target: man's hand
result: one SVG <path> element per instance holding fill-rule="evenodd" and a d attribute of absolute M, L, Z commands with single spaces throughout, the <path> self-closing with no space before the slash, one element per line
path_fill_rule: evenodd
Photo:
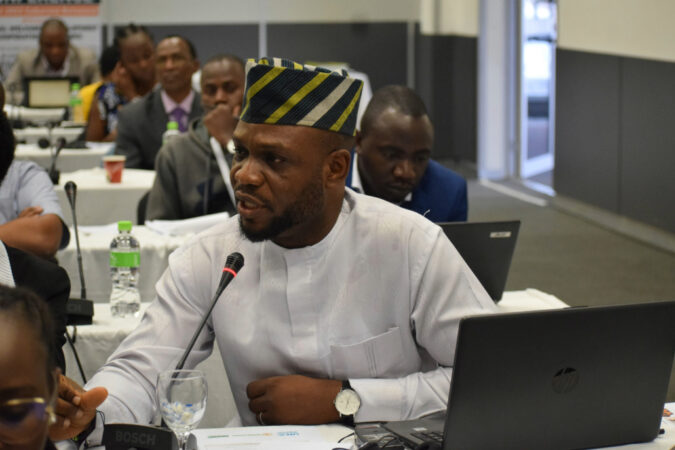
<path fill-rule="evenodd" d="M 203 122 L 210 135 L 216 138 L 223 148 L 225 148 L 232 136 L 235 127 L 236 127 L 241 109 L 242 108 L 238 105 L 233 108 L 226 104 L 219 103 L 210 111 L 204 115 Z"/>
<path fill-rule="evenodd" d="M 115 86 L 117 92 L 128 101 L 129 101 L 138 96 L 134 82 L 127 70 L 127 69 L 122 66 L 121 62 L 118 62 L 113 70 L 111 74 L 111 79 Z"/>
<path fill-rule="evenodd" d="M 95 418 L 96 414 L 96 409 L 107 397 L 108 393 L 106 389 L 102 387 L 97 387 L 90 390 L 86 391 L 75 382 L 63 375 L 59 375 L 58 386 L 58 397 L 55 410 L 57 417 L 57 421 L 51 426 L 49 435 L 52 440 L 61 440 L 73 438 L 86 429 Z"/>
<path fill-rule="evenodd" d="M 38 216 L 44 211 L 42 207 L 38 206 L 31 206 L 26 208 L 19 213 L 18 218 L 22 218 Z"/>
<path fill-rule="evenodd" d="M 317 379 L 298 375 L 290 375 L 267 378 L 251 382 L 247 387 L 247 395 L 249 399 L 249 409 L 265 424 L 285 424 L 308 425 L 331 423 L 339 420 L 339 415 L 333 403 L 342 386 L 342 382 L 338 380 Z"/>

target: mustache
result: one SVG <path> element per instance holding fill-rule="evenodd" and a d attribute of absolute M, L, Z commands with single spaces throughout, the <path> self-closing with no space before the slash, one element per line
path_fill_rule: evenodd
<path fill-rule="evenodd" d="M 271 210 L 271 203 L 255 194 L 256 189 L 252 187 L 245 185 L 237 186 L 234 190 L 235 198 L 239 199 L 240 195 L 243 195 L 250 198 L 261 205 Z"/>

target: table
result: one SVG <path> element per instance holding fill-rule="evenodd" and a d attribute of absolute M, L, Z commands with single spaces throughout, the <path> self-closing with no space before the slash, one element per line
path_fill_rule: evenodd
<path fill-rule="evenodd" d="M 50 133 L 48 127 L 26 127 L 28 128 L 14 129 L 14 132 L 17 142 L 29 144 L 37 144 L 41 138 L 50 138 Z M 62 127 L 56 127 L 51 130 L 51 137 L 50 141 L 53 143 L 61 137 L 65 138 L 67 142 L 71 142 L 77 139 L 83 132 L 84 128 L 80 126 L 81 127 L 70 127 L 66 128 Z"/>
<path fill-rule="evenodd" d="M 125 168 L 122 177 L 122 183 L 108 183 L 104 168 L 97 167 L 89 169 L 78 170 L 74 172 L 61 173 L 59 185 L 55 187 L 64 214 L 64 218 L 67 224 L 72 226 L 72 220 L 69 203 L 65 194 L 63 187 L 69 180 L 77 184 L 77 195 L 76 204 L 78 225 L 102 225 L 123 220 L 130 220 L 135 224 L 137 217 L 137 206 L 140 199 L 152 186 L 155 176 L 155 171 Z"/>
<path fill-rule="evenodd" d="M 63 173 L 74 172 L 83 169 L 87 169 L 101 166 L 102 157 L 111 149 L 113 143 L 106 145 L 97 145 L 92 148 L 72 149 L 63 149 L 58 156 L 56 164 L 57 169 Z M 15 151 L 15 159 L 20 160 L 31 160 L 47 170 L 51 167 L 52 155 L 50 148 L 41 149 L 37 144 L 18 144 Z"/>
<path fill-rule="evenodd" d="M 349 449 L 354 438 L 341 439 L 350 434 L 353 430 L 341 425 L 331 424 L 325 425 L 302 427 L 277 426 L 269 427 L 248 427 L 205 429 L 195 430 L 197 446 L 200 450 L 221 449 L 254 448 L 258 450 L 276 449 L 313 450 L 332 450 L 336 446 L 328 443 L 342 442 L 341 448 Z M 671 450 L 675 444 L 675 422 L 668 420 L 662 420 L 664 433 L 650 442 L 612 447 L 605 447 L 602 449 L 639 450 Z M 664 406 L 675 412 L 675 403 L 669 403 Z M 314 438 L 308 443 L 302 441 Z M 257 447 L 254 442 L 262 443 Z"/>
<path fill-rule="evenodd" d="M 85 375 L 89 378 L 101 367 L 123 339 L 140 323 L 140 318 L 111 318 L 109 304 L 96 302 L 93 325 L 77 327 L 77 332 L 75 346 L 84 367 Z M 203 429 L 223 426 L 236 416 L 236 409 L 220 354 L 216 347 L 211 356 L 198 367 L 206 372 L 209 389 L 209 399 L 205 416 L 200 425 Z M 500 310 L 507 312 L 561 308 L 567 305 L 554 296 L 535 289 L 527 289 L 522 291 L 507 291 L 498 305 Z M 81 381 L 71 349 L 66 345 L 64 349 L 68 376 L 81 383 Z M 144 311 L 148 304 L 144 303 L 140 311 Z M 73 327 L 68 327 L 72 335 Z"/>
<path fill-rule="evenodd" d="M 108 302 L 111 290 L 111 284 L 109 264 L 109 251 L 110 242 L 117 233 L 117 229 L 115 224 L 100 227 L 80 227 L 80 241 L 82 253 L 84 277 L 87 288 L 87 297 L 96 302 Z M 132 233 L 139 241 L 141 249 L 141 261 L 139 287 L 141 298 L 151 300 L 155 295 L 154 285 L 168 265 L 169 254 L 190 238 L 192 234 L 177 236 L 162 235 L 151 230 L 144 226 L 133 226 Z M 71 281 L 71 297 L 80 298 L 80 283 L 77 260 L 75 236 L 71 227 L 71 239 L 68 247 L 58 252 L 57 257 L 59 263 L 67 272 Z M 78 206 L 78 217 L 80 210 Z"/>

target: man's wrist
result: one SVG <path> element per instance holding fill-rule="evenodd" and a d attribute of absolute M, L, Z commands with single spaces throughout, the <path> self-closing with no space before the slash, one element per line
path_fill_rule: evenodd
<path fill-rule="evenodd" d="M 87 448 L 91 446 L 101 445 L 102 431 L 104 424 L 104 416 L 101 411 L 97 411 L 95 416 L 83 431 L 73 438 L 71 440 L 76 443 L 79 449 Z M 98 433 L 94 433 L 97 429 L 101 431 Z M 96 442 L 91 441 L 93 437 Z"/>
<path fill-rule="evenodd" d="M 354 427 L 354 417 L 360 407 L 361 401 L 359 395 L 352 387 L 348 379 L 341 381 L 342 385 L 341 388 L 334 400 L 334 404 L 339 416 L 338 422 L 346 426 Z"/>
<path fill-rule="evenodd" d="M 78 444 L 78 445 L 85 441 L 86 441 L 87 437 L 93 432 L 96 427 L 96 416 L 95 416 L 86 428 L 76 436 L 71 439 Z"/>

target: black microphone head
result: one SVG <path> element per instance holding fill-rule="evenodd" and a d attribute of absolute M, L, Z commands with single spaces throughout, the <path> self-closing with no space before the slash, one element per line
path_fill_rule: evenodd
<path fill-rule="evenodd" d="M 68 198 L 72 205 L 73 202 L 74 203 L 76 195 L 77 187 L 76 183 L 72 181 L 69 181 L 65 184 L 64 189 Z"/>
<path fill-rule="evenodd" d="M 236 274 L 241 269 L 244 264 L 244 256 L 237 252 L 232 252 L 227 258 L 225 263 L 225 267 L 232 269 Z"/>
<path fill-rule="evenodd" d="M 43 149 L 47 149 L 50 145 L 50 141 L 46 138 L 42 137 L 43 138 L 39 138 L 37 142 L 39 148 Z"/>

